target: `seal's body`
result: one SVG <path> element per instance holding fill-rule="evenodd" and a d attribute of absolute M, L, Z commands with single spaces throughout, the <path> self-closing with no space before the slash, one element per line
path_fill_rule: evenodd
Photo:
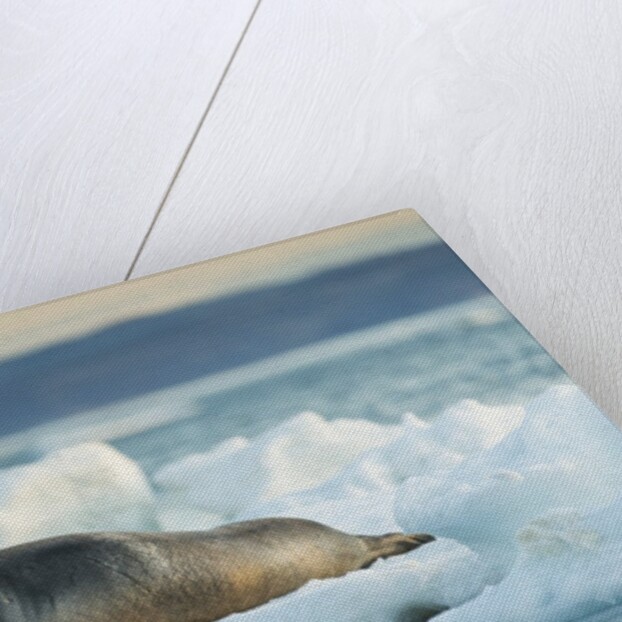
<path fill-rule="evenodd" d="M 402 554 L 434 539 L 427 535 L 388 534 L 383 536 L 352 536 L 312 521 L 274 518 L 231 524 L 207 532 L 86 534 L 58 537 L 0 550 L 0 622 L 210 622 L 254 607 L 299 588 L 310 580 L 341 576 L 347 572 L 369 566 L 377 559 Z"/>

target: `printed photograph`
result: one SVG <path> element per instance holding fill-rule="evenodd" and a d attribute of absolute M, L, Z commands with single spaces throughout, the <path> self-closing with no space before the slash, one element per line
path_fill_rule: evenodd
<path fill-rule="evenodd" d="M 440 622 L 608 622 L 622 619 L 622 435 L 512 315 L 414 211 L 406 210 L 106 288 L 0 315 L 0 622 L 416 622 L 431 619 Z"/>

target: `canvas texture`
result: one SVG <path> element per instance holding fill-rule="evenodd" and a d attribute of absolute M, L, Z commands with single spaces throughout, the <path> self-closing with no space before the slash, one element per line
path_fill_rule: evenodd
<path fill-rule="evenodd" d="M 413 622 L 432 618 L 441 622 L 557 622 L 622 620 L 622 435 L 556 363 L 437 235 L 413 211 L 407 210 L 2 315 L 0 331 L 0 622 L 208 622 L 219 619 L 243 622 Z"/>

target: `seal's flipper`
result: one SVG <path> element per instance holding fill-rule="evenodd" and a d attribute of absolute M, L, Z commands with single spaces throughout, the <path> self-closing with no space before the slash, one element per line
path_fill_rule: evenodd
<path fill-rule="evenodd" d="M 429 534 L 416 534 L 391 533 L 378 536 L 358 536 L 364 541 L 368 548 L 370 557 L 361 568 L 367 568 L 375 561 L 380 558 L 385 558 L 403 554 L 435 540 L 435 537 Z"/>

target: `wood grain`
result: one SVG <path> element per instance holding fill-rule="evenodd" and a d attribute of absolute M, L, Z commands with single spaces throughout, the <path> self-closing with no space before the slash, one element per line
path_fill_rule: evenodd
<path fill-rule="evenodd" d="M 12 2 L 4 5 L 0 25 L 0 309 L 5 310 L 122 280 L 165 193 L 255 5 L 255 0 L 185 0 L 179 3 L 160 0 L 89 2 L 66 0 L 62 2 Z"/>
<path fill-rule="evenodd" d="M 540 2 L 454 0 L 441 3 L 431 0 L 384 2 L 377 0 L 308 3 L 301 0 L 265 0 L 139 261 L 136 276 L 398 208 L 414 207 L 452 246 L 522 322 L 617 422 L 622 424 L 622 255 L 619 251 L 622 228 L 620 165 L 622 131 L 621 26 L 620 5 L 614 0 L 547 0 Z"/>

